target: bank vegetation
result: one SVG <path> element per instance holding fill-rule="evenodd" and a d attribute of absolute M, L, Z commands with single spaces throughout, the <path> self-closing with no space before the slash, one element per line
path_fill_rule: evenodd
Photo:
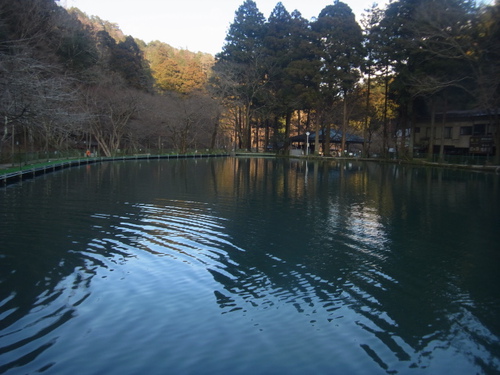
<path fill-rule="evenodd" d="M 465 0 L 398 0 L 383 8 L 375 5 L 358 21 L 348 5 L 337 0 L 323 9 L 318 16 L 310 20 L 303 18 L 299 10 L 289 11 L 279 2 L 266 20 L 253 0 L 246 0 L 236 11 L 222 51 L 214 57 L 205 53 L 176 49 L 161 41 L 147 43 L 123 34 L 117 25 L 74 8 L 66 9 L 53 0 L 0 1 L 0 159 L 5 163 L 14 162 L 15 156 L 32 154 L 32 158 L 72 151 L 82 156 L 88 149 L 92 154 L 111 156 L 123 153 L 160 153 L 172 150 L 183 153 L 193 150 L 234 149 L 287 152 L 291 136 L 306 132 L 340 130 L 343 136 L 340 148 L 345 150 L 345 135 L 351 133 L 362 136 L 366 141 L 361 151 L 366 157 L 375 154 L 385 157 L 395 149 L 400 157 L 411 159 L 415 151 L 412 136 L 417 118 L 459 109 L 480 109 L 490 112 L 492 123 L 499 129 L 500 67 L 500 4 L 481 5 Z M 315 152 L 330 150 L 329 138 L 325 136 L 324 145 L 316 145 Z M 495 142 L 498 151 L 500 143 L 500 132 L 496 131 Z"/>

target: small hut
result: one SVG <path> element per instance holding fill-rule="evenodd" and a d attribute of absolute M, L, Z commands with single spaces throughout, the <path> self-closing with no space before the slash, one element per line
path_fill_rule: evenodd
<path fill-rule="evenodd" d="M 308 137 L 305 133 L 290 138 L 289 141 L 291 145 L 296 144 L 295 148 L 304 150 L 305 152 L 307 145 L 306 147 L 307 140 L 309 143 L 309 154 L 314 153 L 314 149 L 316 137 L 316 132 L 311 132 Z M 338 130 L 332 129 L 330 131 L 330 143 L 331 147 L 330 152 L 337 153 L 337 154 L 341 152 L 340 147 L 342 140 L 342 132 Z M 350 146 L 355 145 L 363 145 L 365 142 L 363 138 L 354 134 L 346 133 L 345 136 L 345 145 L 347 153 L 353 152 L 357 152 L 359 150 L 355 150 Z M 319 141 L 320 145 L 324 145 L 324 140 L 323 129 L 319 133 Z"/>

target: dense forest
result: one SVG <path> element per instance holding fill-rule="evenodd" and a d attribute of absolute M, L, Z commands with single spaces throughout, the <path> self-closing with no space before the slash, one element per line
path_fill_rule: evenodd
<path fill-rule="evenodd" d="M 262 128 L 266 141 L 278 141 L 286 147 L 288 138 L 297 132 L 324 130 L 328 135 L 331 127 L 342 131 L 341 149 L 345 149 L 346 132 L 357 132 L 370 142 L 365 143 L 365 154 L 372 147 L 377 147 L 377 152 L 387 155 L 389 148 L 398 148 L 400 157 L 412 157 L 412 131 L 417 118 L 451 110 L 480 109 L 490 112 L 493 122 L 499 127 L 498 113 L 500 93 L 500 3 L 488 6 L 476 6 L 475 2 L 467 0 L 402 0 L 391 2 L 384 10 L 375 5 L 365 13 L 359 24 L 348 5 L 337 0 L 323 9 L 316 19 L 305 20 L 297 10 L 290 13 L 279 2 L 266 21 L 253 1 L 247 0 L 236 12 L 235 19 L 228 32 L 223 50 L 217 57 L 213 76 L 223 98 L 231 105 L 240 148 L 257 148 L 257 130 Z M 324 150 L 330 150 L 329 137 L 325 137 Z M 496 131 L 496 141 L 498 150 L 500 132 Z"/>
<path fill-rule="evenodd" d="M 83 13 L 77 9 L 65 9 L 52 0 L 0 1 L 0 110 L 2 122 L 0 128 L 0 158 L 9 163 L 17 153 L 42 154 L 74 150 L 80 155 L 89 150 L 100 155 L 109 156 L 122 152 L 137 153 L 152 149 L 185 152 L 189 149 L 222 147 L 216 142 L 224 140 L 216 134 L 221 109 L 218 103 L 206 90 L 206 82 L 215 58 L 211 55 L 175 49 L 167 44 L 157 41 L 148 44 L 123 34 L 117 25 Z"/>
<path fill-rule="evenodd" d="M 459 109 L 482 109 L 490 112 L 498 127 L 500 102 L 500 2 L 486 6 L 467 0 L 402 0 L 391 2 L 385 9 L 374 5 L 358 22 L 349 6 L 337 0 L 323 9 L 317 17 L 306 21 L 298 10 L 290 12 L 279 2 L 267 20 L 252 0 L 246 0 L 236 11 L 222 51 L 216 56 L 176 49 L 160 41 L 148 43 L 123 34 L 116 24 L 83 13 L 77 9 L 65 9 L 52 0 L 2 1 L 0 5 L 0 109 L 1 115 L 0 158 L 10 161 L 15 153 L 90 149 L 102 155 L 113 155 L 120 152 L 136 153 L 211 149 L 288 150 L 290 136 L 309 131 L 341 130 L 343 135 L 340 148 L 345 149 L 345 133 L 354 133 L 365 137 L 364 153 L 376 152 L 385 155 L 390 148 L 398 148 L 399 156 L 412 158 L 412 130 L 418 117 Z M 314 151 L 330 150 L 329 138 L 325 136 L 324 145 L 315 144 Z M 500 145 L 498 130 L 495 144 Z"/>

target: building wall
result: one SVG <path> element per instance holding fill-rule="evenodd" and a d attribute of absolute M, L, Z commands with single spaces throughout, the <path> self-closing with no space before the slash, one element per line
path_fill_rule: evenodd
<path fill-rule="evenodd" d="M 490 122 L 488 118 L 484 116 L 461 118 L 447 120 L 443 127 L 441 118 L 436 121 L 433 137 L 435 146 L 439 146 L 442 142 L 448 152 L 481 153 L 490 153 L 493 151 L 487 148 L 493 147 L 493 137 L 495 133 L 494 127 Z M 414 146 L 422 150 L 427 149 L 431 135 L 431 126 L 430 121 L 421 121 L 416 124 L 414 135 Z"/>

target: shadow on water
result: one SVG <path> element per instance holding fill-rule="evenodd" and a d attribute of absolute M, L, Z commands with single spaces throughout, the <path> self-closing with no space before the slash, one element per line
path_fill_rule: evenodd
<path fill-rule="evenodd" d="M 93 194 L 95 188 L 114 190 L 113 179 L 105 175 L 110 165 L 105 165 L 100 176 L 95 176 L 89 165 L 81 168 L 83 173 L 76 175 L 63 172 L 6 188 L 2 192 L 0 220 L 4 225 L 0 226 L 1 251 L 0 256 L 0 313 L 0 373 L 27 365 L 57 342 L 58 337 L 51 334 L 77 315 L 79 306 L 89 297 L 91 281 L 99 269 L 111 270 L 131 256 L 118 241 L 109 238 L 109 233 L 101 232 L 95 222 Z M 107 217 L 111 228 L 123 220 L 118 211 Z M 37 370 L 44 371 L 51 367 L 52 363 L 48 363 Z M 93 237 L 89 243 L 88 232 Z M 112 235 L 120 238 L 120 232 Z"/>
<path fill-rule="evenodd" d="M 111 360 L 132 352 L 140 342 L 164 348 L 168 355 L 146 349 L 133 364 L 116 365 L 109 372 L 159 371 L 159 367 L 185 373 L 207 373 L 232 369 L 234 373 L 248 373 L 247 365 L 263 372 L 346 371 L 353 373 L 406 373 L 417 370 L 497 373 L 500 369 L 499 323 L 500 299 L 494 288 L 500 284 L 500 257 L 497 248 L 500 238 L 496 225 L 499 221 L 498 176 L 446 170 L 367 163 L 229 158 L 203 161 L 189 160 L 112 163 L 66 171 L 7 188 L 1 192 L 0 233 L 1 244 L 0 319 L 0 374 L 21 369 L 59 373 L 83 363 L 62 357 L 74 358 L 94 352 L 68 336 L 77 333 L 89 341 L 115 345 Z M 211 322 L 188 335 L 175 325 L 197 326 L 201 315 Z M 82 334 L 82 327 L 106 327 L 108 339 L 104 340 L 92 328 Z M 257 352 L 249 356 L 231 355 L 237 345 Z M 159 339 L 159 334 L 168 332 L 169 337 L 185 337 L 180 341 Z M 93 372 L 105 368 L 104 360 L 92 366 Z M 130 349 L 120 344 L 127 339 L 136 344 Z M 207 343 L 216 349 L 207 360 Z M 156 322 L 144 320 L 145 310 Z M 228 322 L 237 332 L 226 333 Z M 189 362 L 184 358 L 188 350 L 192 353 Z M 122 312 L 106 300 L 118 303 Z M 94 316 L 101 314 L 104 323 Z"/>

